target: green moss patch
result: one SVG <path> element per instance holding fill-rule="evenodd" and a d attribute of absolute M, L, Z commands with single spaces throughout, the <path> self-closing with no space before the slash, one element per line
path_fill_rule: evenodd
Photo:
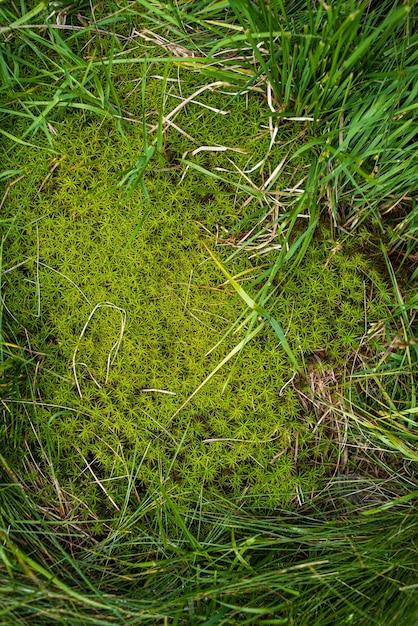
<path fill-rule="evenodd" d="M 162 482 L 183 501 L 202 493 L 209 498 L 252 499 L 263 494 L 266 507 L 283 505 L 310 492 L 331 472 L 339 451 L 315 430 L 317 416 L 304 408 L 291 364 L 276 335 L 268 326 L 209 380 L 181 411 L 177 411 L 216 367 L 246 335 L 246 326 L 229 335 L 228 331 L 246 308 L 207 253 L 204 243 L 225 263 L 232 247 L 258 220 L 262 212 L 255 199 L 248 205 L 237 184 L 247 184 L 243 174 L 269 155 L 251 179 L 259 186 L 303 137 L 284 126 L 271 149 L 264 102 L 256 93 L 235 99 L 226 116 L 200 105 L 225 110 L 230 95 L 206 90 L 175 117 L 177 128 L 170 127 L 144 175 L 144 190 L 136 174 L 145 147 L 140 124 L 128 127 L 123 137 L 110 122 L 100 123 L 78 112 L 56 121 L 55 155 L 22 148 L 10 159 L 10 168 L 22 169 L 25 178 L 11 189 L 7 203 L 8 216 L 16 216 L 6 253 L 9 271 L 5 276 L 5 301 L 35 354 L 32 405 L 25 436 L 34 450 L 41 443 L 51 453 L 59 482 L 66 491 L 83 499 L 91 509 L 122 506 L 128 476 L 137 470 L 137 491 Z M 268 301 L 268 311 L 279 321 L 300 364 L 307 367 L 312 355 L 319 354 L 324 367 L 336 372 L 335 384 L 342 382 L 344 369 L 370 324 L 384 316 L 384 304 L 375 285 L 385 286 L 364 256 L 347 243 L 338 251 L 325 229 L 314 240 L 300 265 L 283 280 L 278 276 L 275 294 Z M 279 235 L 268 252 L 243 250 L 225 264 L 228 270 L 245 288 L 278 258 Z M 127 109 L 139 116 L 142 102 L 137 85 L 122 68 L 118 84 Z M 161 79 L 148 77 L 146 94 L 147 124 L 154 125 L 161 103 Z M 165 109 L 196 89 L 193 73 L 169 85 Z M 286 164 L 275 187 L 286 190 L 308 164 Z M 210 177 L 181 161 L 182 156 L 223 178 Z M 207 146 L 228 146 L 224 152 L 207 150 Z M 328 433 L 332 425 L 323 422 L 318 431 Z"/>

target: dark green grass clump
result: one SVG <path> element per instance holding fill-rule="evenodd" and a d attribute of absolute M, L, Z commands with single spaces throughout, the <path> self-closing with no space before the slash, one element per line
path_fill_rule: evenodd
<path fill-rule="evenodd" d="M 231 359 L 179 413 L 178 409 L 246 334 L 246 327 L 220 341 L 245 309 L 206 251 L 205 242 L 222 260 L 240 235 L 239 220 L 248 228 L 255 203 L 243 208 L 233 185 L 237 169 L 249 168 L 268 152 L 269 137 L 263 126 L 259 99 L 253 96 L 248 107 L 244 98 L 237 100 L 229 113 L 231 157 L 203 150 L 196 153 L 194 164 L 210 169 L 223 168 L 231 180 L 231 185 L 182 165 L 177 156 L 191 150 L 190 140 L 171 130 L 144 179 L 143 192 L 117 185 L 123 173 L 132 171 L 133 151 L 140 154 L 145 142 L 140 132 L 130 131 L 129 143 L 107 123 L 101 125 L 81 115 L 69 115 L 56 126 L 55 156 L 21 150 L 17 158 L 26 164 L 24 181 L 12 189 L 9 202 L 10 216 L 20 207 L 6 254 L 17 266 L 7 273 L 6 304 L 26 333 L 37 364 L 33 384 L 32 431 L 27 423 L 26 437 L 50 450 L 59 482 L 73 495 L 82 494 L 93 510 L 103 497 L 99 481 L 114 506 L 122 499 L 133 453 L 141 464 L 138 488 L 163 483 L 183 498 L 204 491 L 207 497 L 251 498 L 264 495 L 267 507 L 286 503 L 294 497 L 296 488 L 302 495 L 311 491 L 322 476 L 329 474 L 338 455 L 337 449 L 319 463 L 325 443 L 312 434 L 316 416 L 305 413 L 300 404 L 294 371 L 275 334 L 266 329 L 246 346 L 236 363 Z M 268 311 L 279 321 L 301 366 L 319 352 L 325 369 L 336 371 L 335 383 L 342 382 L 346 361 L 352 356 L 370 321 L 378 321 L 384 314 L 383 302 L 373 295 L 373 282 L 384 285 L 364 257 L 349 245 L 336 251 L 325 230 L 310 247 L 303 261 L 291 276 L 276 277 L 276 292 L 268 301 Z M 222 117 L 193 104 L 175 121 L 204 145 L 225 145 Z M 252 284 L 277 257 L 281 240 L 278 235 L 269 254 L 240 251 L 227 265 L 228 271 L 255 296 Z M 285 130 L 269 158 L 270 172 L 288 151 L 289 131 Z M 158 81 L 149 80 L 146 100 L 151 112 L 158 96 Z M 210 94 L 205 101 L 220 108 L 226 98 Z M 284 188 L 292 176 L 285 168 L 280 185 Z"/>
<path fill-rule="evenodd" d="M 313 512 L 258 515 L 235 507 L 200 503 L 185 516 L 181 515 L 175 501 L 161 494 L 150 495 L 138 503 L 134 514 L 121 514 L 119 527 L 92 544 L 87 537 L 92 528 L 86 523 L 59 522 L 50 502 L 43 506 L 34 500 L 33 493 L 11 480 L 6 467 L 2 467 L 0 534 L 3 543 L 0 571 L 8 583 L 0 586 L 4 624 L 42 624 L 63 623 L 73 626 L 88 624 L 103 626 L 110 623 L 147 624 L 203 624 L 214 618 L 216 624 L 247 624 L 251 625 L 283 623 L 333 625 L 341 618 L 341 623 L 378 626 L 382 624 L 408 626 L 416 623 L 417 610 L 416 587 L 417 563 L 415 541 L 417 510 L 412 502 L 367 516 L 355 515 L 339 521 Z"/>

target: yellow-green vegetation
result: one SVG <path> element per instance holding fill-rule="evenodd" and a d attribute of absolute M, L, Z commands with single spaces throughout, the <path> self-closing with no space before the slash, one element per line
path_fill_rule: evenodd
<path fill-rule="evenodd" d="M 417 114 L 418 4 L 412 0 L 313 2 L 309 0 L 212 0 L 47 1 L 0 2 L 0 249 L 2 298 L 0 308 L 0 546 L 0 622 L 9 626 L 63 624 L 237 625 L 286 624 L 412 626 L 417 620 L 417 363 Z"/>
<path fill-rule="evenodd" d="M 82 494 L 90 509 L 96 510 L 100 501 L 118 507 L 124 497 L 126 477 L 130 473 L 133 454 L 140 465 L 137 490 L 163 482 L 173 495 L 197 498 L 201 490 L 207 498 L 253 499 L 255 495 L 268 507 L 289 503 L 318 486 L 318 480 L 331 474 L 338 458 L 338 448 L 329 448 L 329 436 L 318 436 L 317 415 L 307 412 L 299 400 L 310 393 L 303 375 L 297 375 L 272 328 L 266 327 L 232 358 L 187 402 L 192 394 L 247 333 L 248 324 L 227 333 L 246 308 L 206 251 L 205 244 L 221 259 L 230 274 L 254 297 L 266 267 L 274 265 L 284 239 L 279 232 L 274 236 L 274 216 L 263 220 L 266 210 L 255 199 L 247 203 L 239 185 L 248 184 L 243 175 L 264 159 L 264 165 L 250 179 L 260 186 L 289 152 L 289 140 L 294 150 L 302 134 L 283 124 L 273 146 L 264 112 L 265 104 L 256 92 L 238 97 L 228 106 L 231 94 L 207 90 L 178 113 L 175 127 L 168 128 L 142 179 L 135 178 L 136 166 L 147 147 L 140 125 L 127 128 L 123 137 L 111 123 L 90 119 L 83 113 L 71 113 L 55 123 L 54 155 L 24 147 L 17 152 L 9 167 L 22 170 L 23 179 L 10 190 L 7 204 L 10 216 L 20 207 L 8 240 L 7 259 L 14 259 L 6 275 L 5 303 L 26 333 L 36 365 L 32 386 L 34 404 L 25 425 L 20 425 L 33 448 L 42 445 L 52 456 L 60 485 L 76 496 Z M 344 373 L 369 325 L 385 316 L 384 304 L 377 294 L 386 287 L 356 245 L 332 241 L 326 227 L 320 227 L 303 260 L 289 276 L 285 268 L 276 276 L 266 307 L 279 323 L 297 360 L 306 372 L 314 366 L 326 376 L 332 371 L 332 386 L 343 385 Z M 149 130 L 160 107 L 161 77 L 156 67 L 147 79 L 143 96 L 131 70 L 120 70 L 120 89 L 132 114 L 140 114 L 143 98 Z M 200 86 L 193 84 L 193 73 L 169 84 L 170 109 Z M 305 164 L 285 164 L 275 186 L 276 193 L 289 187 Z M 236 248 L 252 227 L 257 236 L 252 249 Z M 211 177 L 180 159 L 188 152 L 190 162 L 215 174 Z M 325 419 L 318 432 L 329 433 L 329 425 Z M 225 115 L 218 111 L 227 111 L 228 131 L 225 133 Z"/>

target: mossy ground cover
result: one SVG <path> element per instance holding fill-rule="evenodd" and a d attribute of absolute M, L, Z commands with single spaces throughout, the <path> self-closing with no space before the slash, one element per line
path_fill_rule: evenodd
<path fill-rule="evenodd" d="M 139 0 L 124 3 L 36 2 L 0 3 L 0 51 L 1 223 L 0 394 L 2 409 L 0 462 L 0 623 L 11 624 L 263 624 L 366 624 L 408 626 L 417 622 L 416 579 L 417 342 L 416 327 L 417 119 L 416 115 L 417 5 L 411 0 L 317 3 L 304 0 L 219 2 Z"/>
<path fill-rule="evenodd" d="M 114 78 L 124 107 L 140 120 L 144 102 L 148 136 L 145 140 L 140 123 L 128 126 L 121 135 L 114 123 L 90 118 L 84 113 L 70 112 L 58 118 L 54 126 L 53 154 L 22 147 L 11 155 L 8 168 L 22 171 L 23 179 L 11 188 L 7 201 L 8 214 L 15 217 L 5 259 L 14 259 L 6 274 L 5 304 L 17 320 L 36 361 L 32 385 L 33 402 L 26 423 L 21 425 L 34 456 L 27 466 L 38 472 L 36 447 L 49 450 L 63 492 L 82 498 L 92 511 L 121 506 L 134 455 L 139 467 L 137 491 L 162 483 L 180 500 L 202 494 L 208 498 L 261 499 L 268 508 L 301 500 L 337 469 L 340 451 L 333 443 L 335 424 L 306 410 L 300 400 L 310 387 L 294 370 L 276 335 L 268 326 L 220 369 L 180 411 L 178 410 L 247 333 L 247 325 L 228 335 L 228 331 L 246 308 L 206 251 L 205 243 L 242 286 L 255 296 L 257 280 L 279 255 L 283 234 L 256 239 L 253 249 L 238 245 L 252 227 L 266 237 L 274 226 L 274 217 L 255 198 L 251 202 L 239 186 L 251 182 L 260 187 L 284 158 L 284 165 L 275 184 L 275 193 L 286 192 L 304 172 L 309 162 L 291 162 L 289 156 L 305 138 L 302 125 L 283 124 L 272 146 L 263 97 L 254 91 L 231 100 L 227 87 L 206 90 L 180 110 L 144 174 L 142 190 L 134 169 L 150 140 L 163 97 L 167 112 L 201 86 L 191 71 L 168 80 L 166 94 L 161 94 L 163 68 L 150 66 L 145 80 L 134 66 L 120 69 Z M 326 225 L 319 229 L 302 262 L 293 272 L 278 274 L 267 311 L 278 320 L 299 363 L 327 376 L 334 391 L 343 384 L 345 369 L 370 325 L 385 316 L 384 282 L 353 243 L 337 244 Z M 183 163 L 186 156 L 197 168 Z"/>

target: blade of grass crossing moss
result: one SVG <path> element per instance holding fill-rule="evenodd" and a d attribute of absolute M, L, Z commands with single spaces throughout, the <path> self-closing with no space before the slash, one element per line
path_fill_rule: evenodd
<path fill-rule="evenodd" d="M 206 352 L 205 356 L 209 356 L 212 352 L 216 350 L 229 335 L 238 333 L 242 328 L 246 328 L 250 322 L 253 317 L 252 313 L 246 317 L 245 316 L 246 312 L 242 312 L 238 317 L 233 323 L 226 331 L 216 344 L 207 352 Z"/>
<path fill-rule="evenodd" d="M 232 349 L 229 353 L 212 371 L 196 389 L 173 414 L 170 418 L 171 422 L 180 412 L 193 398 L 204 386 L 230 359 L 242 350 L 244 346 L 264 328 L 265 324 L 264 320 L 255 330 L 250 333 L 236 346 Z"/>
<path fill-rule="evenodd" d="M 257 316 L 253 312 L 234 330 L 238 333 L 241 328 L 247 328 L 247 334 L 250 334 L 257 320 Z M 234 375 L 235 369 L 239 361 L 242 352 L 238 352 L 236 356 L 235 360 L 227 377 L 222 387 L 222 393 L 224 393 L 226 389 Z"/>
<path fill-rule="evenodd" d="M 140 219 L 123 247 L 123 248 L 127 248 L 132 242 L 135 238 L 141 229 L 146 219 L 149 215 L 151 210 L 151 208 L 148 201 L 147 205 L 148 205 Z"/>
<path fill-rule="evenodd" d="M 261 317 L 268 321 L 277 335 L 283 348 L 287 354 L 292 364 L 298 372 L 300 371 L 300 367 L 296 359 L 278 322 L 266 311 L 250 297 L 247 293 L 234 279 L 218 260 L 205 243 L 203 244 L 219 269 L 221 270 L 237 293 L 247 305 L 251 309 Z"/>
<path fill-rule="evenodd" d="M 260 300 L 262 307 L 269 298 L 271 294 L 267 295 L 272 283 L 278 272 L 284 268 L 288 261 L 290 261 L 296 252 L 300 248 L 295 261 L 287 270 L 290 271 L 300 263 L 308 247 L 313 235 L 319 219 L 319 216 L 315 213 L 311 214 L 310 219 L 310 224 L 306 230 L 293 242 L 289 248 L 287 247 L 292 234 L 292 230 L 299 216 L 301 209 L 302 199 L 292 211 L 290 221 L 282 224 L 278 230 L 278 235 L 287 228 L 287 233 L 284 238 L 278 258 L 273 265 L 256 278 L 249 286 L 251 288 L 267 278 L 269 279 L 260 292 Z M 227 262 L 232 259 L 235 253 L 234 253 L 227 258 Z"/>
<path fill-rule="evenodd" d="M 242 298 L 249 308 L 255 311 L 260 315 L 264 317 L 269 316 L 263 310 L 246 292 L 235 280 L 223 266 L 204 242 L 203 244 L 217 266 L 225 276 L 228 280 L 231 285 L 235 290 L 241 298 Z"/>
<path fill-rule="evenodd" d="M 237 190 L 243 191 L 257 198 L 262 199 L 264 195 L 258 189 L 229 180 L 210 171 L 193 162 L 186 159 L 180 159 L 181 162 L 197 171 L 217 180 L 225 183 L 232 186 L 236 187 Z"/>

